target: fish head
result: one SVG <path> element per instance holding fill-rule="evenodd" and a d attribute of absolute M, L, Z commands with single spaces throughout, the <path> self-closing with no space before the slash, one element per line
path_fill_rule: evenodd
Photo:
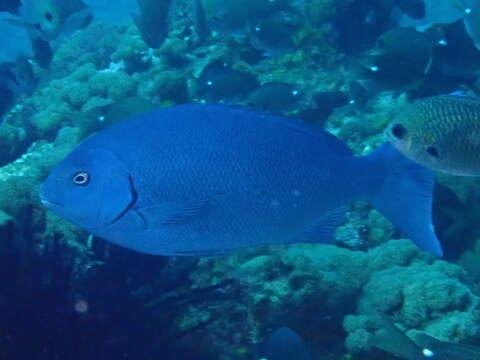
<path fill-rule="evenodd" d="M 63 24 L 65 15 L 62 9 L 60 1 L 54 0 L 47 0 L 43 1 L 33 0 L 26 0 L 23 5 L 20 11 L 24 19 L 33 26 L 38 34 L 45 40 L 52 40 L 57 37 Z"/>
<path fill-rule="evenodd" d="M 442 150 L 442 138 L 436 133 L 431 130 L 428 123 L 424 118 L 421 113 L 416 113 L 408 110 L 396 116 L 386 129 L 385 134 L 387 138 L 403 155 L 419 164 L 432 169 L 441 171 L 446 160 Z"/>
<path fill-rule="evenodd" d="M 40 190 L 40 197 L 42 204 L 60 216 L 81 227 L 93 232 L 104 228 L 114 223 L 121 218 L 136 201 L 136 194 L 134 190 L 132 181 L 122 161 L 117 158 L 112 152 L 100 148 L 92 149 L 88 147 L 89 137 L 54 168 L 44 182 Z"/>

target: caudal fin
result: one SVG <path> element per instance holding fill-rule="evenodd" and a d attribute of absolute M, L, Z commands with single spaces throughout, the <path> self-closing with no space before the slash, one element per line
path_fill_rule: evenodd
<path fill-rule="evenodd" d="M 443 251 L 440 243 L 435 233 L 432 221 L 432 201 L 434 181 L 434 175 L 432 171 L 417 164 L 401 155 L 392 145 L 386 144 L 364 159 L 369 162 L 369 169 L 378 174 L 378 169 L 382 169 L 381 179 L 378 179 L 367 196 L 370 203 L 405 233 L 418 246 L 428 252 L 438 256 L 443 256 Z"/>

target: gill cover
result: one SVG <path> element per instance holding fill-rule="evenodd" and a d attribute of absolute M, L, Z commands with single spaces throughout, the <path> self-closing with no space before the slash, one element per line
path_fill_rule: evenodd
<path fill-rule="evenodd" d="M 115 156 L 111 152 L 104 150 L 96 150 L 93 155 L 94 159 L 93 163 L 94 167 L 92 175 L 92 184 L 99 187 L 94 191 L 99 195 L 97 204 L 95 222 L 97 227 L 102 228 L 113 223 L 124 215 L 135 201 L 136 197 L 130 177 L 123 163 Z M 98 175 L 98 184 L 94 179 Z"/>

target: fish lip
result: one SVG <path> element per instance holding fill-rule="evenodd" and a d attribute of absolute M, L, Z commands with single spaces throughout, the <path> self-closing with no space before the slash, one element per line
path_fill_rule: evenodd
<path fill-rule="evenodd" d="M 48 200 L 41 196 L 40 197 L 40 201 L 42 204 L 44 206 L 48 208 L 54 207 L 58 207 L 62 205 L 61 204 L 53 201 Z"/>
<path fill-rule="evenodd" d="M 38 192 L 38 196 L 40 201 L 42 205 L 48 208 L 56 207 L 60 207 L 63 205 L 59 203 L 48 199 L 46 195 L 45 197 L 45 188 L 43 184 Z"/>

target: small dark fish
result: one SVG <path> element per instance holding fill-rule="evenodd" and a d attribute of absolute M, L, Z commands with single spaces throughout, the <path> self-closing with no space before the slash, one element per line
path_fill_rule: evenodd
<path fill-rule="evenodd" d="M 391 87 L 396 87 L 410 84 L 425 77 L 432 65 L 434 50 L 434 46 L 430 38 L 412 28 L 393 28 L 381 35 L 377 40 L 376 54 L 370 57 L 366 64 L 363 77 L 371 79 Z"/>
<path fill-rule="evenodd" d="M 453 359 L 460 360 L 476 360 L 480 359 L 480 347 L 471 345 L 446 342 L 441 341 L 422 333 L 418 333 L 413 336 L 413 340 L 418 346 L 422 348 L 422 353 L 430 355 L 429 358 L 441 360 L 449 360 Z"/>
<path fill-rule="evenodd" d="M 4 115 L 9 110 L 13 107 L 20 96 L 25 95 L 31 95 L 37 86 L 38 83 L 31 65 L 26 59 L 22 58 L 13 63 L 0 64 L 0 116 Z"/>
<path fill-rule="evenodd" d="M 421 57 L 422 63 L 426 64 L 421 68 L 424 69 L 430 60 L 434 46 L 429 38 L 422 33 L 412 28 L 393 28 L 382 34 L 377 40 L 377 50 L 382 54 L 388 54 L 396 56 L 402 59 L 409 56 L 414 55 Z"/>
<path fill-rule="evenodd" d="M 130 23 L 132 15 L 138 15 L 140 11 L 140 6 L 139 2 L 143 0 L 118 0 L 114 1 L 108 0 L 80 0 L 91 9 L 90 10 L 95 20 L 101 22 L 116 25 Z M 67 2 L 71 0 L 47 0 L 50 1 L 58 1 Z M 39 0 L 31 0 L 35 2 Z"/>
<path fill-rule="evenodd" d="M 0 12 L 0 38 L 2 46 L 2 50 L 0 53 L 0 64 L 7 63 L 12 63 L 21 58 L 29 58 L 33 56 L 33 52 L 29 30 L 25 26 L 20 18 L 11 14 L 4 12 Z"/>
<path fill-rule="evenodd" d="M 462 256 L 465 252 L 472 248 L 475 237 L 476 225 L 478 222 L 478 217 L 476 211 L 472 211 L 471 205 L 468 203 L 477 202 L 474 200 L 470 200 L 465 204 L 459 199 L 458 194 L 448 187 L 437 182 L 434 189 L 433 214 L 433 218 L 437 236 L 441 240 L 446 260 L 456 260 Z M 458 241 L 458 239 L 465 239 L 465 241 Z"/>
<path fill-rule="evenodd" d="M 132 14 L 135 23 L 141 33 L 143 39 L 148 46 L 152 48 L 157 48 L 161 46 L 167 34 L 169 23 L 169 16 L 172 3 L 172 0 L 138 0 L 139 14 Z"/>
<path fill-rule="evenodd" d="M 251 74 L 233 69 L 226 64 L 221 62 L 214 62 L 205 68 L 199 78 L 201 96 L 205 97 L 208 101 L 229 100 L 233 100 L 242 97 L 248 96 L 248 94 L 259 86 L 258 80 Z"/>
<path fill-rule="evenodd" d="M 273 111 L 276 112 L 287 111 L 302 99 L 302 95 L 298 88 L 290 84 L 282 82 L 270 82 L 262 85 L 251 93 L 248 99 L 248 103 L 254 107 L 263 110 Z"/>
<path fill-rule="evenodd" d="M 446 27 L 444 38 L 444 45 L 437 47 L 436 56 L 436 65 L 443 74 L 448 76 L 465 78 L 474 77 L 473 74 L 480 69 L 480 52 L 467 32 L 463 21 L 458 21 Z"/>
<path fill-rule="evenodd" d="M 359 107 L 362 108 L 365 106 L 368 101 L 369 97 L 369 93 L 366 87 L 362 85 L 359 81 L 354 80 L 350 82 L 349 87 L 349 94 L 351 98 L 350 100 L 351 104 Z"/>
<path fill-rule="evenodd" d="M 20 10 L 21 17 L 23 21 L 33 27 L 37 35 L 42 37 L 45 40 L 52 40 L 57 38 L 61 32 L 63 26 L 66 19 L 73 14 L 86 7 L 82 0 L 23 0 Z"/>
<path fill-rule="evenodd" d="M 261 347 L 260 358 L 271 360 L 311 360 L 312 356 L 311 351 L 306 343 L 301 336 L 291 329 L 287 327 L 281 327 L 272 332 L 265 340 Z"/>
<path fill-rule="evenodd" d="M 115 123 L 126 117 L 130 117 L 141 114 L 146 112 L 151 111 L 157 107 L 149 101 L 145 100 L 145 99 L 134 96 L 123 99 L 120 101 L 97 109 L 95 110 L 99 111 L 98 116 L 103 117 L 102 122 L 106 123 L 107 125 Z"/>
<path fill-rule="evenodd" d="M 76 31 L 82 29 L 86 27 L 91 23 L 93 19 L 93 15 L 90 8 L 84 8 L 77 11 L 72 14 L 66 18 L 63 24 L 60 35 L 64 38 L 70 35 Z"/>
<path fill-rule="evenodd" d="M 424 0 L 425 6 L 425 16 L 415 19 L 405 14 L 397 20 L 400 27 L 404 27 L 427 28 L 435 24 L 444 24 L 451 23 L 460 19 L 465 15 L 464 11 L 457 5 L 459 1 L 455 0 L 448 1 L 428 0 Z M 406 0 L 409 1 L 416 1 L 414 0 Z"/>
<path fill-rule="evenodd" d="M 63 16 L 60 2 L 56 0 L 23 0 L 20 12 L 22 20 L 33 26 L 38 35 L 48 40 L 54 39 L 58 34 L 62 25 L 64 16 Z"/>
<path fill-rule="evenodd" d="M 220 105 L 186 104 L 157 110 L 122 121 L 87 138 L 69 155 L 53 169 L 41 188 L 40 195 L 43 204 L 61 216 L 96 235 L 118 245 L 140 252 L 161 255 L 206 255 L 221 254 L 237 248 L 270 244 L 329 241 L 338 225 L 344 221 L 344 204 L 355 199 L 365 199 L 401 228 L 420 248 L 437 255 L 442 255 L 442 250 L 434 232 L 431 217 L 433 173 L 405 158 L 387 143 L 367 157 L 354 157 L 349 149 L 330 133 L 272 114 L 252 111 L 245 108 Z"/>
<path fill-rule="evenodd" d="M 238 37 L 244 37 L 248 32 L 250 26 L 278 11 L 288 9 L 288 1 L 284 0 L 265 1 L 251 0 L 238 0 L 234 1 L 216 0 L 203 0 L 203 3 L 208 22 L 210 28 L 224 35 Z"/>
<path fill-rule="evenodd" d="M 391 28 L 390 15 L 394 6 L 393 1 L 381 0 L 358 0 L 354 1 L 349 1 L 343 4 L 333 20 L 336 32 L 335 41 L 339 47 L 349 54 L 356 54 L 360 51 L 365 51 L 371 48 L 380 34 L 384 33 L 387 29 Z"/>
<path fill-rule="evenodd" d="M 115 123 L 126 117 L 130 117 L 153 110 L 156 106 L 150 102 L 144 99 L 135 96 L 123 99 L 121 101 L 94 108 L 88 110 L 88 117 L 95 119 L 96 123 L 101 123 L 101 128 Z M 98 131 L 97 127 L 94 131 Z"/>
<path fill-rule="evenodd" d="M 324 126 L 332 114 L 337 108 L 347 105 L 349 100 L 348 96 L 344 93 L 340 91 L 324 91 L 315 93 L 311 95 L 306 95 L 307 99 L 309 96 L 308 106 L 295 113 L 298 118 L 307 123 L 322 127 Z"/>
<path fill-rule="evenodd" d="M 328 119 L 329 114 L 325 116 L 325 112 L 324 109 L 319 108 L 315 107 L 307 107 L 307 108 L 299 111 L 296 115 L 297 118 L 308 124 L 315 124 L 315 126 L 318 126 L 323 127 L 327 121 Z"/>
<path fill-rule="evenodd" d="M 386 135 L 396 148 L 406 156 L 420 164 L 438 171 L 459 175 L 470 176 L 476 176 L 480 175 L 480 115 L 480 99 L 467 96 L 441 95 L 422 99 L 410 105 L 394 118 L 386 131 Z"/>
<path fill-rule="evenodd" d="M 417 333 L 413 335 L 412 339 L 410 338 L 398 328 L 386 317 L 382 317 L 382 328 L 375 333 L 371 341 L 371 345 L 382 350 L 406 360 L 424 360 L 428 359 L 449 360 L 453 359 L 458 360 L 478 360 L 480 357 L 480 347 L 469 345 L 446 342 L 441 341 L 422 333 Z"/>
<path fill-rule="evenodd" d="M 424 0 L 395 0 L 395 4 L 405 13 L 412 18 L 417 19 L 419 19 L 425 17 L 426 13 L 426 6 Z"/>
<path fill-rule="evenodd" d="M 464 15 L 464 24 L 468 34 L 469 34 L 477 49 L 480 50 L 480 3 L 475 0 L 462 0 L 461 4 Z"/>
<path fill-rule="evenodd" d="M 16 97 L 14 92 L 8 87 L 4 84 L 0 83 L 0 123 L 3 119 L 3 117 L 15 104 Z"/>
<path fill-rule="evenodd" d="M 31 65 L 28 60 L 22 58 L 13 63 L 4 64 L 0 65 L 0 82 L 2 83 L 2 87 L 6 88 L 12 91 L 16 98 L 20 95 L 31 95 L 36 87 L 38 83 Z"/>
<path fill-rule="evenodd" d="M 53 50 L 49 42 L 44 40 L 40 37 L 35 37 L 37 38 L 32 39 L 32 46 L 35 60 L 41 67 L 46 68 L 49 66 L 53 57 Z"/>
<path fill-rule="evenodd" d="M 280 55 L 293 50 L 295 46 L 292 38 L 295 32 L 298 28 L 298 24 L 291 14 L 285 11 L 281 11 L 273 14 L 258 21 L 252 28 L 250 36 L 250 41 L 253 47 L 263 51 L 266 55 L 271 56 Z"/>
<path fill-rule="evenodd" d="M 339 91 L 325 91 L 313 94 L 312 98 L 314 102 L 315 106 L 317 110 L 317 114 L 323 118 L 328 118 L 335 109 L 335 108 L 346 105 L 348 102 L 348 97 L 343 92 Z"/>
<path fill-rule="evenodd" d="M 386 317 L 382 315 L 381 320 L 382 327 L 376 331 L 371 341 L 371 345 L 386 352 L 406 360 L 426 360 L 427 358 L 422 351 L 422 349 L 398 328 Z M 428 356 L 429 352 L 425 351 L 425 352 Z"/>
<path fill-rule="evenodd" d="M 247 32 L 249 24 L 253 15 L 249 6 L 250 0 L 229 1 L 217 0 L 207 1 L 203 1 L 205 12 L 206 12 L 208 25 L 211 29 L 225 35 L 237 37 L 244 36 Z"/>
<path fill-rule="evenodd" d="M 82 113 L 72 112 L 59 112 L 64 116 L 71 119 L 76 118 L 82 123 L 82 126 L 79 138 L 82 139 L 87 136 L 117 122 L 126 117 L 134 116 L 152 110 L 158 106 L 156 106 L 147 100 L 134 96 L 116 102 L 106 101 L 104 105 L 94 107 L 86 109 Z"/>

